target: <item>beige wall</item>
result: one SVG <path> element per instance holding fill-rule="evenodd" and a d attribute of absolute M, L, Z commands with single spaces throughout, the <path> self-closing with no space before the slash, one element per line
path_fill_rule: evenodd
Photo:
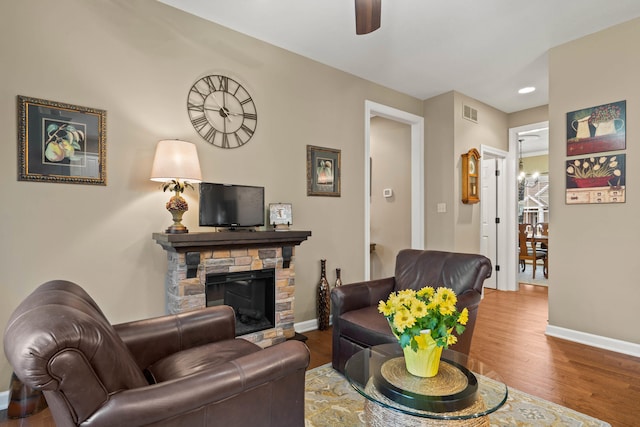
<path fill-rule="evenodd" d="M 548 173 L 549 169 L 549 155 L 541 155 L 539 156 L 535 156 L 525 157 L 522 159 L 523 163 L 523 167 L 526 174 L 532 174 L 537 171 L 540 174 L 544 174 Z"/>
<path fill-rule="evenodd" d="M 565 124 L 567 112 L 622 100 L 627 101 L 627 149 L 619 152 L 627 155 L 626 179 L 628 191 L 626 204 L 592 205 L 566 205 L 564 185 L 554 186 L 550 194 L 553 213 L 549 227 L 553 232 L 550 248 L 549 270 L 554 283 L 549 289 L 549 325 L 556 326 L 640 344 L 640 333 L 638 327 L 638 303 L 640 296 L 638 281 L 636 247 L 640 237 L 637 221 L 640 216 L 640 202 L 638 195 L 640 146 L 638 126 L 640 122 L 640 83 L 637 78 L 640 67 L 640 18 L 628 22 L 552 49 L 549 56 L 550 76 L 550 98 L 549 107 L 550 129 L 550 180 L 563 184 L 565 177 L 566 145 Z"/>
<path fill-rule="evenodd" d="M 508 127 L 511 128 L 537 123 L 544 122 L 549 120 L 548 111 L 549 109 L 547 104 L 542 106 L 537 107 L 512 113 L 508 115 Z"/>
<path fill-rule="evenodd" d="M 151 238 L 151 234 L 165 229 L 172 221 L 163 206 L 170 196 L 148 179 L 156 141 L 168 138 L 184 139 L 196 143 L 205 181 L 260 185 L 266 187 L 265 202 L 292 202 L 295 229 L 312 231 L 313 235 L 296 250 L 296 323 L 315 318 L 315 291 L 320 272 L 320 258 L 326 258 L 329 273 L 342 266 L 344 283 L 364 278 L 363 230 L 364 201 L 364 100 L 370 100 L 418 115 L 422 113 L 422 102 L 183 13 L 152 0 L 127 1 L 27 0 L 2 3 L 0 13 L 0 57 L 2 61 L 0 88 L 0 139 L 7 151 L 0 158 L 4 203 L 0 204 L 2 255 L 0 263 L 0 330 L 17 304 L 38 285 L 50 279 L 69 279 L 87 288 L 113 323 L 164 314 L 165 253 Z M 16 98 L 18 94 L 107 110 L 107 186 L 96 186 L 27 182 L 17 182 Z M 253 96 L 259 116 L 256 134 L 246 146 L 229 151 L 205 143 L 196 133 L 188 119 L 185 102 L 190 87 L 200 76 L 223 73 L 243 83 Z M 338 198 L 306 196 L 306 144 L 342 149 L 342 196 Z M 197 231 L 197 193 L 188 190 L 186 197 L 190 204 L 184 223 L 192 231 Z M 9 383 L 10 366 L 0 355 L 0 385 Z"/>
<path fill-rule="evenodd" d="M 461 252 L 477 253 L 480 249 L 480 204 L 462 204 L 461 199 L 461 155 L 473 148 L 480 150 L 481 144 L 508 151 L 508 115 L 496 109 L 457 92 L 453 91 L 424 101 L 426 160 L 426 242 L 427 249 L 450 250 Z M 478 123 L 463 118 L 463 105 L 467 105 L 478 110 Z M 437 204 L 445 202 L 447 206 L 447 213 L 436 213 Z"/>
<path fill-rule="evenodd" d="M 375 116 L 371 121 L 370 129 L 372 169 L 372 185 L 370 217 L 371 241 L 376 243 L 376 249 L 371 255 L 371 278 L 375 279 L 393 276 L 395 271 L 395 259 L 399 250 L 411 247 L 411 127 L 406 124 Z M 393 190 L 393 196 L 388 198 L 383 197 L 383 190 L 388 188 Z"/>
<path fill-rule="evenodd" d="M 449 92 L 424 101 L 425 135 L 425 245 L 426 249 L 450 251 L 455 250 L 454 237 L 455 217 L 454 206 L 458 201 L 456 195 L 454 177 L 457 168 L 451 165 L 457 165 L 454 154 L 454 92 Z M 447 213 L 437 213 L 437 203 L 446 203 Z M 444 179 L 432 178 L 434 177 L 443 177 Z"/>

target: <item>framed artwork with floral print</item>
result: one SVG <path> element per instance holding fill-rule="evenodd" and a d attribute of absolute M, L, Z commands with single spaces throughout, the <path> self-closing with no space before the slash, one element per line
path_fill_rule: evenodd
<path fill-rule="evenodd" d="M 614 203 L 624 203 L 626 194 L 626 154 L 610 154 L 585 158 L 567 159 L 566 164 L 566 204 L 591 204 Z"/>
<path fill-rule="evenodd" d="M 567 156 L 572 156 L 626 149 L 626 100 L 611 103 L 583 109 L 567 113 L 566 127 L 567 137 Z"/>

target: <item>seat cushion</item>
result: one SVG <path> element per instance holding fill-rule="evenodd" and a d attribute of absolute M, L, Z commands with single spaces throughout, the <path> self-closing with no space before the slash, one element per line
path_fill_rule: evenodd
<path fill-rule="evenodd" d="M 185 350 L 178 352 L 158 361 L 147 368 L 146 372 L 149 382 L 156 383 L 167 381 L 172 379 L 179 378 L 209 369 L 216 366 L 238 358 L 262 350 L 259 346 L 243 339 L 234 339 L 230 340 L 225 340 Z"/>
<path fill-rule="evenodd" d="M 398 342 L 393 334 L 387 320 L 382 314 L 378 312 L 377 306 L 370 306 L 364 308 L 347 312 L 341 315 L 340 320 L 340 330 L 341 336 L 366 347 L 381 344 Z"/>

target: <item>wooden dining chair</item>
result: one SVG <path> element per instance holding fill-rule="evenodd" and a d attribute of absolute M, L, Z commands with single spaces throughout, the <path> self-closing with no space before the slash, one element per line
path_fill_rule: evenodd
<path fill-rule="evenodd" d="M 535 277 L 537 266 L 537 260 L 543 260 L 543 271 L 545 268 L 547 255 L 536 250 L 536 245 L 529 242 L 528 238 L 527 227 L 531 228 L 531 224 L 519 224 L 519 261 L 522 271 L 524 271 L 526 266 L 526 261 L 528 260 L 532 261 L 533 271 L 533 280 Z"/>
<path fill-rule="evenodd" d="M 540 247 L 536 249 L 546 255 L 544 261 L 544 267 L 543 271 L 546 279 L 548 276 L 548 243 L 541 242 Z M 548 222 L 541 222 L 536 225 L 536 229 L 539 235 L 546 236 L 548 237 L 549 233 L 548 232 Z"/>

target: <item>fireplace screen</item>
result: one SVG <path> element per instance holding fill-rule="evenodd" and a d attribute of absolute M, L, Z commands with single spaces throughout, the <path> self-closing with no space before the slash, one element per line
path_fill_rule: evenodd
<path fill-rule="evenodd" d="M 258 331 L 273 328 L 275 324 L 275 269 L 264 269 L 251 271 L 217 274 L 206 274 L 206 306 L 227 305 L 233 307 L 236 315 L 236 337 Z"/>

